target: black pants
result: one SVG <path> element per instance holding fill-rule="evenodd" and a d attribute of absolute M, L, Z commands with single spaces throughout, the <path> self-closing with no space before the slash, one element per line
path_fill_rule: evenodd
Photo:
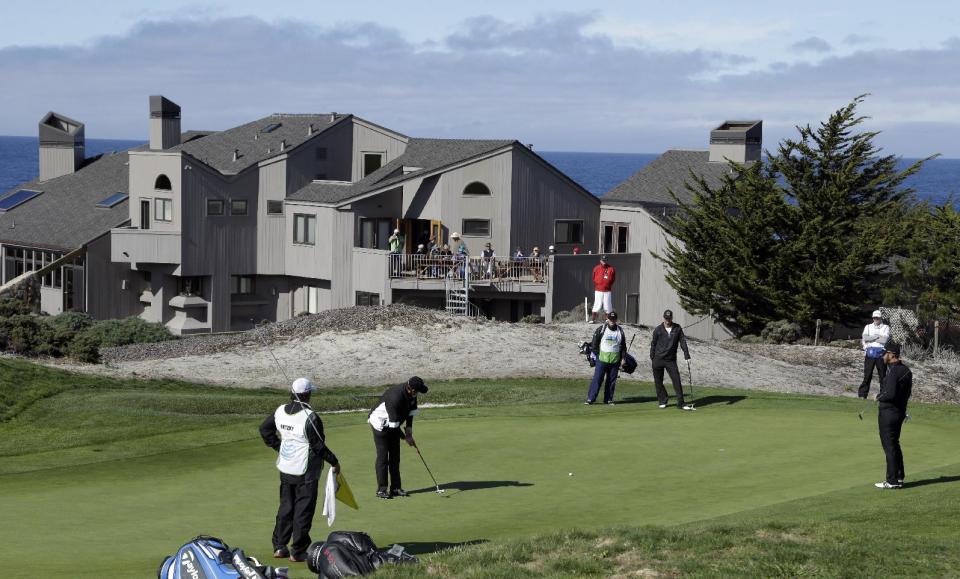
<path fill-rule="evenodd" d="M 684 398 L 679 370 L 676 361 L 670 361 L 655 359 L 652 362 L 652 366 L 656 392 L 659 404 L 663 405 L 668 403 L 668 395 L 663 383 L 664 369 L 668 373 L 671 379 L 674 390 L 676 394 L 678 407 L 684 406 Z"/>
<path fill-rule="evenodd" d="M 859 398 L 867 398 L 870 388 L 873 372 L 873 368 L 876 367 L 879 379 L 877 383 L 881 384 L 885 376 L 887 368 L 883 358 L 872 358 L 865 356 L 864 361 L 864 378 L 859 388 L 858 392 Z"/>
<path fill-rule="evenodd" d="M 274 549 L 285 549 L 289 541 L 291 553 L 297 555 L 304 554 L 311 543 L 310 532 L 317 502 L 318 490 L 318 481 L 294 483 L 286 482 L 281 478 L 280 491 L 280 504 L 277 514 L 275 527 L 272 540 Z"/>
<path fill-rule="evenodd" d="M 897 484 L 905 479 L 903 456 L 900 444 L 901 429 L 905 418 L 905 412 L 892 408 L 881 408 L 878 414 L 879 435 L 886 458 L 886 483 Z"/>
<path fill-rule="evenodd" d="M 401 432 L 399 428 L 385 428 L 381 431 L 372 430 L 377 453 L 375 465 L 378 489 L 380 491 L 391 490 L 396 490 L 402 488 L 400 470 L 400 448 Z M 389 472 L 389 486 L 388 483 L 388 470 Z"/>

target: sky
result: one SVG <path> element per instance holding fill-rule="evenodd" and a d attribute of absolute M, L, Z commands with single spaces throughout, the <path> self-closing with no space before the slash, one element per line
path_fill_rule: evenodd
<path fill-rule="evenodd" d="M 935 154 L 960 159 L 960 5 L 938 2 L 808 0 L 802 4 L 726 0 L 551 2 L 488 0 L 481 2 L 360 2 L 232 0 L 228 2 L 101 0 L 96 3 L 37 0 L 6 5 L 0 27 L 0 135 L 35 135 L 40 118 L 50 109 L 86 123 L 87 138 L 147 138 L 149 94 L 162 94 L 181 105 L 184 129 L 219 130 L 276 112 L 348 112 L 415 137 L 514 138 L 542 150 L 657 153 L 669 148 L 706 148 L 710 129 L 726 119 L 762 119 L 766 148 L 796 134 L 796 125 L 816 124 L 860 94 L 870 93 L 860 110 L 886 152 L 907 157 Z"/>

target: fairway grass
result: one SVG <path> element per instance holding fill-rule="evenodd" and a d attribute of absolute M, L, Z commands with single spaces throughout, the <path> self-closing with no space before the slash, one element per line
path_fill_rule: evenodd
<path fill-rule="evenodd" d="M 417 493 L 406 499 L 374 500 L 374 449 L 364 413 L 324 414 L 327 436 L 362 507 L 358 512 L 341 506 L 332 529 L 318 511 L 312 535 L 320 541 L 333 529 L 366 530 L 380 546 L 398 542 L 423 555 L 424 565 L 415 570 L 390 570 L 391 575 L 492 576 L 627 575 L 641 570 L 707 576 L 892 576 L 883 569 L 900 569 L 895 575 L 951 575 L 960 567 L 960 455 L 960 408 L 914 404 L 903 435 L 908 481 L 927 481 L 902 491 L 882 492 L 871 487 L 884 472 L 874 412 L 857 421 L 860 401 L 698 388 L 699 411 L 658 410 L 649 384 L 622 383 L 618 396 L 628 401 L 614 406 L 582 406 L 583 380 L 503 380 L 435 383 L 421 401 L 460 404 L 451 408 L 424 409 L 416 424 L 417 440 L 446 495 L 431 493 L 432 483 L 412 449 L 403 448 L 404 487 Z M 70 375 L 20 362 L 0 360 L 0 512 L 0 565 L 44 577 L 151 577 L 164 556 L 198 533 L 215 534 L 261 558 L 268 556 L 277 500 L 275 454 L 260 442 L 255 428 L 286 396 L 274 391 L 243 391 L 170 382 L 128 382 Z M 382 387 L 340 389 L 315 396 L 315 407 L 322 411 L 370 407 Z M 294 564 L 292 577 L 311 577 L 302 564 Z M 477 545 L 431 553 L 464 542 Z"/>

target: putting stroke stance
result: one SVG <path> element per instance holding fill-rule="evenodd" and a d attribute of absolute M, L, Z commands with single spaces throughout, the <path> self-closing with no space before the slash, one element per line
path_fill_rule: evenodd
<path fill-rule="evenodd" d="M 298 378 L 291 385 L 291 402 L 280 406 L 264 420 L 259 429 L 263 442 L 278 452 L 276 465 L 280 473 L 280 502 L 272 539 L 275 559 L 288 557 L 292 561 L 306 561 L 306 550 L 311 543 L 310 532 L 317 502 L 318 482 L 324 461 L 328 462 L 337 473 L 340 469 L 337 458 L 326 445 L 322 422 L 309 406 L 310 394 L 316 388 L 307 378 Z"/>
<path fill-rule="evenodd" d="M 376 494 L 378 498 L 387 499 L 395 497 L 405 497 L 409 494 L 402 487 L 400 471 L 400 441 L 402 437 L 411 447 L 416 445 L 413 435 L 413 418 L 417 413 L 417 393 L 428 393 L 428 388 L 420 377 L 413 376 L 406 383 L 393 386 L 386 390 L 369 414 L 368 421 L 372 429 L 376 451 L 375 467 L 378 487 Z M 405 426 L 402 435 L 400 427 L 404 422 Z"/>
<path fill-rule="evenodd" d="M 912 392 L 912 372 L 900 359 L 900 345 L 888 342 L 882 358 L 888 367 L 877 396 L 879 433 L 886 460 L 886 479 L 875 484 L 876 488 L 887 489 L 902 488 L 905 477 L 903 458 L 900 442 L 902 425 L 907 415 L 907 404 Z"/>

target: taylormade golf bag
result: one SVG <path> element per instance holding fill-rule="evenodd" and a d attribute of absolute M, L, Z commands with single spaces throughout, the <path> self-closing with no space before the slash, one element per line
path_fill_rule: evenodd
<path fill-rule="evenodd" d="M 307 549 L 307 563 L 310 570 L 318 574 L 318 579 L 338 579 L 344 577 L 368 575 L 385 564 L 410 564 L 418 562 L 416 557 L 405 552 L 402 546 L 396 545 L 388 550 L 379 550 L 368 535 L 362 532 L 338 531 L 330 534 L 325 542 L 315 542 Z"/>
<path fill-rule="evenodd" d="M 182 546 L 175 555 L 165 558 L 158 571 L 158 579 L 284 579 L 288 577 L 286 568 L 275 569 L 269 566 L 262 566 L 257 559 L 245 556 L 242 549 L 230 549 L 221 539 L 211 536 L 201 535 Z"/>
<path fill-rule="evenodd" d="M 585 341 L 580 344 L 579 349 L 579 353 L 586 356 L 588 363 L 591 368 L 595 367 L 597 358 L 596 353 L 592 350 L 591 343 Z"/>

